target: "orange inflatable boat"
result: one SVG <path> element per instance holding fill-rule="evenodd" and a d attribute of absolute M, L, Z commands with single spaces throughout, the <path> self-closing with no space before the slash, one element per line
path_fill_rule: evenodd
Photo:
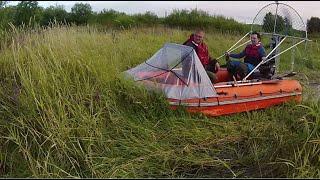
<path fill-rule="evenodd" d="M 262 109 L 281 104 L 290 101 L 301 102 L 302 98 L 302 88 L 299 82 L 295 80 L 285 79 L 277 79 L 273 80 L 257 81 L 255 82 L 253 81 L 245 83 L 226 82 L 222 82 L 214 84 L 214 87 L 217 92 L 218 96 L 216 97 L 205 98 L 197 99 L 199 98 L 185 100 L 181 100 L 169 99 L 172 109 L 176 109 L 179 105 L 183 105 L 189 112 L 199 112 L 211 116 L 218 116 L 261 109 Z M 226 69 L 222 68 L 217 74 L 218 78 L 222 81 L 227 81 L 229 75 Z"/>
<path fill-rule="evenodd" d="M 143 63 L 126 71 L 126 74 L 138 83 L 144 86 L 148 89 L 160 91 L 167 97 L 172 109 L 176 109 L 179 106 L 184 106 L 190 112 L 199 112 L 209 116 L 217 116 L 230 114 L 254 110 L 261 109 L 287 102 L 292 100 L 298 102 L 302 101 L 302 88 L 299 82 L 295 80 L 285 79 L 281 78 L 265 80 L 261 80 L 255 79 L 237 82 L 232 80 L 226 68 L 221 68 L 217 74 L 219 82 L 212 84 L 195 51 L 191 47 L 172 43 L 168 43 L 153 56 Z"/>

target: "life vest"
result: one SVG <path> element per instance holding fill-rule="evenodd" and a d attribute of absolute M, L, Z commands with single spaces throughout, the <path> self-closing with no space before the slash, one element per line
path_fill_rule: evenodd
<path fill-rule="evenodd" d="M 261 60 L 262 56 L 261 58 L 259 54 L 259 49 L 261 48 L 261 44 L 259 43 L 257 44 L 250 44 L 246 46 L 245 50 L 246 58 L 245 56 L 244 61 L 245 63 L 249 63 L 255 66 L 259 64 L 259 62 L 261 62 L 262 58 Z"/>
<path fill-rule="evenodd" d="M 190 46 L 194 48 L 199 58 L 199 59 L 204 66 L 208 65 L 209 63 L 209 57 L 208 48 L 206 44 L 204 43 L 202 43 L 198 44 L 194 42 L 194 35 L 192 34 L 189 39 L 185 42 L 182 44 Z"/>

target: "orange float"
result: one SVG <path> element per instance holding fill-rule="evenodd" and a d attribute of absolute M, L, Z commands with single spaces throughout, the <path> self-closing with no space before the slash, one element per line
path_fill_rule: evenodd
<path fill-rule="evenodd" d="M 178 100 L 172 99 L 168 99 L 172 109 L 176 109 L 179 105 L 183 105 L 189 112 L 199 112 L 209 116 L 217 116 L 230 114 L 262 109 L 281 104 L 290 101 L 294 101 L 298 103 L 302 101 L 302 88 L 299 82 L 295 80 L 285 79 L 280 80 L 276 79 L 274 80 L 269 80 L 243 83 L 227 82 L 222 82 L 214 84 L 214 87 L 218 95 L 217 97 L 204 98 L 198 99 Z M 220 80 L 227 80 L 229 75 L 225 69 L 221 69 L 217 74 Z"/>

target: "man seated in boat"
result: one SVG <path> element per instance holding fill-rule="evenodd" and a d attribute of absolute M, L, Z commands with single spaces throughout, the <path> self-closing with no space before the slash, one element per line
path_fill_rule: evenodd
<path fill-rule="evenodd" d="M 239 59 L 244 57 L 244 63 L 247 67 L 246 72 L 236 79 L 245 78 L 241 76 L 245 76 L 253 70 L 261 61 L 266 59 L 266 53 L 264 48 L 261 42 L 260 43 L 261 38 L 260 34 L 256 32 L 252 32 L 250 36 L 251 40 L 251 43 L 246 46 L 244 50 L 240 53 L 238 54 L 234 54 L 227 52 L 226 51 L 227 63 L 227 67 L 232 66 L 238 69 L 244 70 L 242 62 L 229 60 L 229 57 L 235 58 Z M 259 73 L 255 73 L 251 75 L 255 76 L 253 77 L 259 77 Z M 235 72 L 231 72 L 229 73 L 233 73 Z M 238 66 L 242 65 L 241 66 L 241 67 Z"/>
<path fill-rule="evenodd" d="M 189 39 L 182 44 L 185 45 L 186 45 L 194 48 L 198 57 L 207 73 L 212 83 L 216 82 L 217 80 L 217 76 L 214 74 L 219 71 L 220 66 L 217 60 L 210 57 L 208 50 L 208 47 L 204 41 L 203 41 L 205 34 L 204 30 L 200 29 L 197 29 L 194 33 L 190 35 Z"/>

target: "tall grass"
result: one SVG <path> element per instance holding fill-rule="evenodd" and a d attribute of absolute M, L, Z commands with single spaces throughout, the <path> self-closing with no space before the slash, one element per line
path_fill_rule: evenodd
<path fill-rule="evenodd" d="M 62 26 L 42 29 L 35 32 L 20 31 L 13 36 L 8 46 L 4 46 L 0 58 L 0 78 L 1 82 L 0 93 L 0 173 L 1 177 L 48 177 L 52 178 L 71 177 L 134 178 L 145 177 L 159 178 L 182 177 L 319 177 L 318 140 L 319 101 L 309 105 L 307 99 L 300 107 L 290 103 L 265 110 L 214 118 L 210 118 L 200 115 L 186 113 L 183 109 L 176 111 L 169 110 L 167 101 L 162 95 L 150 92 L 121 77 L 122 72 L 141 63 L 155 53 L 166 42 L 183 43 L 191 32 L 165 28 L 134 28 L 130 30 L 100 32 L 92 27 L 74 27 Z M 216 57 L 241 37 L 209 32 L 206 36 L 211 54 Z"/>

